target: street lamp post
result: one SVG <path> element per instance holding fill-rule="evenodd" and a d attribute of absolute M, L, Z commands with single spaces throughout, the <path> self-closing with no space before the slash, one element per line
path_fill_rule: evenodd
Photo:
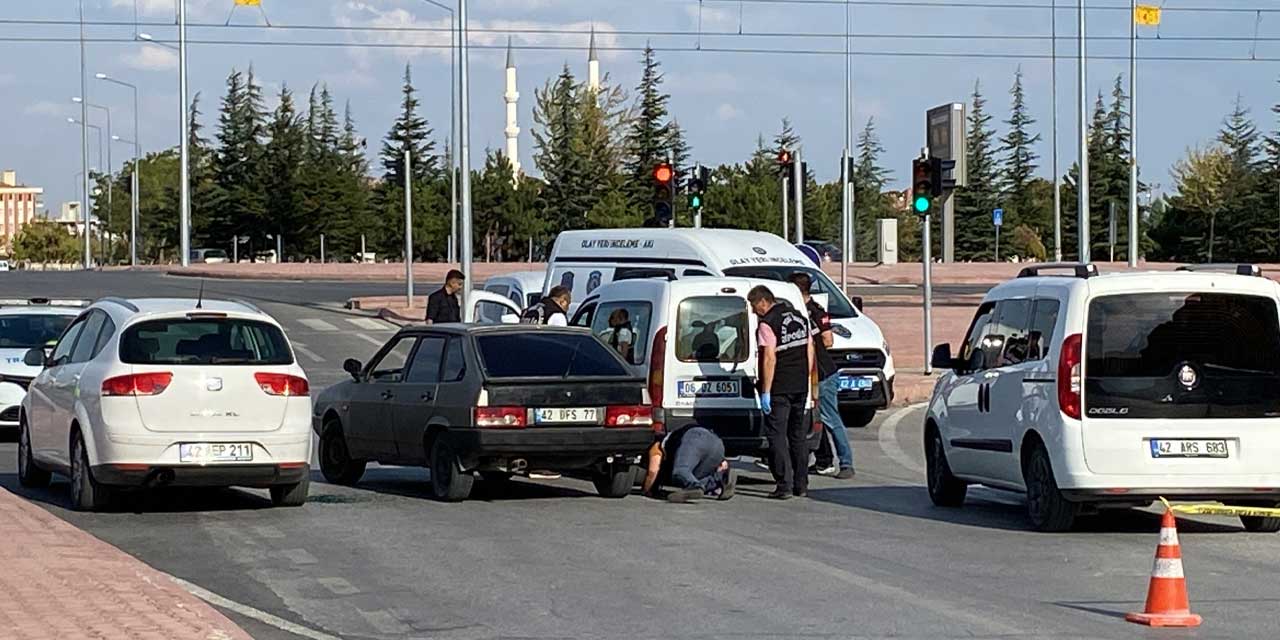
<path fill-rule="evenodd" d="M 180 244 L 181 264 L 184 268 L 190 265 L 190 210 L 189 124 L 187 116 L 188 96 L 186 46 L 186 0 L 178 0 L 179 70 L 180 165 Z"/>
<path fill-rule="evenodd" d="M 110 245 L 109 239 L 110 223 L 113 213 L 113 200 L 114 166 L 110 144 L 106 144 L 106 174 L 108 178 L 107 185 L 107 221 L 106 226 L 107 232 L 102 234 L 101 239 L 104 263 L 112 259 L 107 249 Z M 88 107 L 104 111 L 106 118 L 106 136 L 108 140 L 113 139 L 111 123 L 111 111 L 107 106 L 85 102 L 82 97 L 73 97 L 72 101 L 78 104 L 84 101 Z M 103 144 L 100 137 L 100 154 Z"/>
<path fill-rule="evenodd" d="M 82 102 L 80 117 L 83 183 L 82 188 L 82 204 L 84 209 L 83 250 L 83 267 L 86 271 L 92 267 L 91 242 L 89 231 L 89 209 L 88 205 L 90 185 L 90 180 L 88 162 L 88 117 L 87 104 Z M 79 0 L 79 35 L 81 96 L 87 95 L 85 26 L 84 19 L 84 1 Z"/>
<path fill-rule="evenodd" d="M 462 237 L 461 242 L 460 266 L 466 283 L 462 290 L 463 320 L 470 320 L 472 314 L 470 306 L 472 281 L 472 212 L 470 174 L 468 66 L 467 0 L 458 0 L 459 44 L 459 103 L 460 164 L 461 180 L 461 202 L 462 208 L 460 229 Z"/>
<path fill-rule="evenodd" d="M 85 268 L 89 269 L 92 264 L 91 235 L 87 230 L 91 227 L 92 209 L 89 203 L 90 188 L 85 189 L 85 199 L 83 203 L 85 232 Z M 67 122 L 74 125 L 78 125 L 85 130 L 93 129 L 97 132 L 99 140 L 99 167 L 103 166 L 103 145 L 102 128 L 72 117 L 68 117 Z M 86 186 L 90 184 L 93 171 L 87 165 L 84 172 Z M 85 150 L 87 158 L 87 146 Z"/>
<path fill-rule="evenodd" d="M 133 84 L 112 78 L 104 73 L 99 73 L 95 76 L 101 80 L 109 82 L 129 88 L 133 91 L 134 125 L 134 159 L 131 183 L 131 213 L 130 236 L 130 266 L 137 267 L 137 229 L 139 221 L 140 171 L 140 160 L 141 156 L 140 141 L 138 96 L 138 87 Z M 112 137 L 113 140 L 122 141 L 117 137 Z"/>

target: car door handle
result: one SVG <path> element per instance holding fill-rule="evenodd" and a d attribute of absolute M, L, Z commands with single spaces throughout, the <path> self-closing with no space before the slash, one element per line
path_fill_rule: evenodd
<path fill-rule="evenodd" d="M 395 397 L 392 391 L 383 391 L 381 394 L 381 398 L 385 400 L 389 400 Z"/>

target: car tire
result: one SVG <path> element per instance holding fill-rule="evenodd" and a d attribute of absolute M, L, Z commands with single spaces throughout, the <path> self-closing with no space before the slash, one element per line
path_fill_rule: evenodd
<path fill-rule="evenodd" d="M 430 471 L 433 493 L 437 499 L 447 502 L 458 502 L 468 499 L 476 479 L 472 474 L 463 472 L 460 466 L 458 457 L 448 439 L 447 435 L 442 433 L 435 438 L 432 445 L 430 455 L 431 464 Z"/>
<path fill-rule="evenodd" d="M 624 498 L 630 494 L 635 484 L 635 467 L 631 465 L 615 465 L 607 465 L 604 469 L 594 471 L 592 481 L 599 495 L 606 498 Z"/>
<path fill-rule="evenodd" d="M 847 428 L 865 428 L 873 421 L 877 411 L 874 407 L 850 407 L 841 410 L 841 418 Z"/>
<path fill-rule="evenodd" d="M 31 449 L 29 428 L 24 417 L 19 426 L 19 438 L 17 467 L 19 483 L 22 487 L 39 489 L 48 487 L 51 480 L 51 473 L 39 467 L 35 461 Z"/>
<path fill-rule="evenodd" d="M 318 452 L 322 475 L 329 483 L 346 486 L 353 486 L 357 484 L 366 470 L 366 461 L 353 459 L 350 455 L 343 431 L 338 423 L 332 421 L 325 429 L 320 439 Z"/>
<path fill-rule="evenodd" d="M 109 509 L 114 502 L 115 492 L 112 488 L 98 483 L 93 477 L 83 437 L 79 432 L 75 432 L 72 439 L 71 456 L 71 497 L 73 510 L 85 512 L 103 511 Z"/>
<path fill-rule="evenodd" d="M 958 507 L 963 505 L 967 491 L 968 484 L 953 475 L 946 457 L 944 444 L 941 436 L 936 428 L 929 427 L 926 445 L 926 469 L 928 492 L 934 505 L 942 507 Z"/>
<path fill-rule="evenodd" d="M 298 507 L 304 505 L 308 497 L 310 480 L 307 476 L 296 484 L 272 486 L 269 490 L 272 504 L 275 507 Z"/>
<path fill-rule="evenodd" d="M 1273 533 L 1280 532 L 1280 517 L 1250 516 L 1240 516 L 1240 521 L 1246 531 L 1260 533 Z M 1274 508 L 1280 506 L 1275 503 L 1256 504 L 1258 507 Z"/>
<path fill-rule="evenodd" d="M 1080 510 L 1080 505 L 1066 499 L 1056 484 L 1049 455 L 1042 444 L 1037 444 L 1025 462 L 1023 471 L 1026 490 L 1028 516 L 1034 528 L 1042 532 L 1065 532 L 1071 529 Z"/>

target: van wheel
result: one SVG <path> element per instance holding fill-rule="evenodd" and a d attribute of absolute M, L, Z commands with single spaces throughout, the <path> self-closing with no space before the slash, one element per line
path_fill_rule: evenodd
<path fill-rule="evenodd" d="M 73 437 L 71 451 L 71 488 L 72 508 L 77 511 L 103 511 L 111 507 L 114 501 L 115 493 L 110 487 L 99 484 L 93 477 L 82 435 L 77 431 Z"/>
<path fill-rule="evenodd" d="M 850 407 L 841 410 L 841 417 L 844 423 L 847 428 L 865 428 L 874 420 L 877 410 L 872 407 Z"/>
<path fill-rule="evenodd" d="M 278 507 L 296 507 L 304 505 L 307 500 L 309 489 L 309 478 L 304 477 L 302 481 L 298 483 L 290 485 L 271 486 L 269 491 L 273 506 Z"/>
<path fill-rule="evenodd" d="M 19 442 L 17 458 L 18 476 L 20 485 L 26 488 L 46 488 L 51 482 L 51 473 L 39 467 L 33 457 L 30 441 L 29 427 L 24 417 L 19 426 Z"/>
<path fill-rule="evenodd" d="M 932 501 L 936 506 L 947 507 L 958 507 L 963 504 L 967 491 L 967 483 L 955 477 L 952 473 L 947 460 L 942 439 L 937 429 L 930 427 L 926 451 L 926 467 L 928 491 Z"/>
<path fill-rule="evenodd" d="M 366 462 L 362 460 L 354 460 L 350 455 L 341 426 L 337 421 L 331 421 L 325 428 L 319 443 L 319 457 L 322 474 L 329 483 L 347 486 L 353 486 L 358 483 L 366 468 Z"/>
<path fill-rule="evenodd" d="M 1056 483 L 1049 456 L 1042 444 L 1037 444 L 1024 464 L 1024 481 L 1026 485 L 1027 508 L 1030 521 L 1037 530 L 1044 532 L 1062 532 L 1070 530 L 1080 510 L 1080 505 L 1069 501 L 1063 496 Z"/>
<path fill-rule="evenodd" d="M 475 479 L 473 475 L 462 471 L 458 457 L 449 443 L 447 434 L 442 433 L 435 438 L 431 450 L 431 481 L 434 495 L 437 499 L 448 502 L 459 502 L 468 498 L 472 490 Z"/>
<path fill-rule="evenodd" d="M 1240 516 L 1240 520 L 1246 531 L 1262 533 L 1273 533 L 1280 532 L 1280 517 L 1248 516 Z M 1275 503 L 1263 503 L 1255 506 L 1273 508 L 1280 506 Z"/>
<path fill-rule="evenodd" d="M 634 486 L 635 472 L 635 467 L 629 464 L 623 465 L 612 464 L 593 472 L 592 477 L 593 483 L 598 492 L 602 497 L 611 498 L 623 498 L 630 494 Z"/>

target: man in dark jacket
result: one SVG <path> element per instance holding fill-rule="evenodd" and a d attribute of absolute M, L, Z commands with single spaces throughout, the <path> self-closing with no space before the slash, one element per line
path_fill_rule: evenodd
<path fill-rule="evenodd" d="M 452 270 L 447 273 L 444 285 L 438 290 L 428 296 L 425 318 L 426 324 L 456 323 L 462 321 L 460 305 L 458 295 L 465 283 L 464 275 L 459 270 Z"/>
<path fill-rule="evenodd" d="M 753 288 L 747 295 L 753 311 L 760 317 L 757 337 L 760 349 L 760 404 L 765 417 L 765 428 L 770 448 L 770 467 L 777 486 L 768 497 L 779 500 L 807 495 L 809 450 L 807 438 L 809 430 L 805 420 L 810 388 L 810 376 L 814 355 L 809 322 L 803 313 L 797 311 L 784 301 L 777 301 L 767 286 L 761 285 Z"/>
<path fill-rule="evenodd" d="M 521 322 L 525 324 L 532 324 L 556 326 L 568 326 L 567 310 L 572 298 L 570 290 L 564 286 L 557 286 L 552 288 L 547 296 L 524 311 L 521 316 Z"/>

